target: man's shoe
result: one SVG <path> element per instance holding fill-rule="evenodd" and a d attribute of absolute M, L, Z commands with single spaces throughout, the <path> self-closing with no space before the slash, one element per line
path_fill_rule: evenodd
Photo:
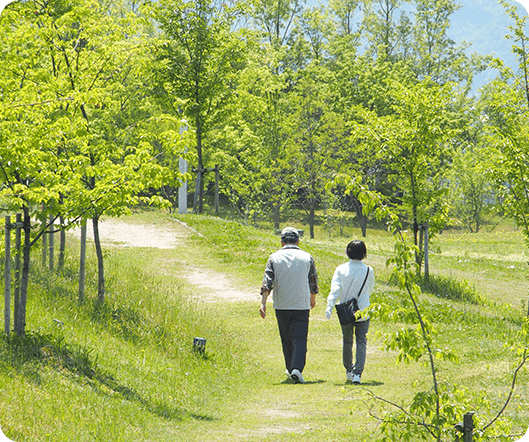
<path fill-rule="evenodd" d="M 291 379 L 293 379 L 296 384 L 304 384 L 305 382 L 302 373 L 297 369 L 293 369 L 291 375 Z"/>
<path fill-rule="evenodd" d="M 352 381 L 353 377 L 353 372 L 351 371 L 346 371 L 346 380 L 348 381 Z"/>
<path fill-rule="evenodd" d="M 292 375 L 291 374 L 288 370 L 287 368 L 285 371 L 286 376 L 290 379 L 292 379 Z"/>
<path fill-rule="evenodd" d="M 352 383 L 355 384 L 360 384 L 361 382 L 361 376 L 357 374 L 354 374 L 352 377 Z"/>

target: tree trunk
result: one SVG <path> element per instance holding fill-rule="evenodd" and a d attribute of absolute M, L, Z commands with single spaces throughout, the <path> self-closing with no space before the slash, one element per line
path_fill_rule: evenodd
<path fill-rule="evenodd" d="M 47 236 L 48 235 L 44 234 L 42 236 L 42 267 L 45 268 L 46 268 L 47 262 L 47 256 L 48 249 L 47 240 Z"/>
<path fill-rule="evenodd" d="M 54 231 L 54 217 L 50 214 L 49 221 L 49 230 L 50 228 L 49 235 L 49 267 L 50 271 L 54 271 L 54 249 L 55 245 L 54 240 L 55 236 Z"/>
<path fill-rule="evenodd" d="M 361 230 L 362 234 L 364 238 L 367 236 L 367 223 L 368 219 L 363 212 L 363 206 L 360 202 L 355 196 L 353 199 L 353 208 L 358 219 L 359 226 Z"/>
<path fill-rule="evenodd" d="M 85 292 L 86 258 L 86 248 L 87 228 L 86 221 L 84 221 L 81 227 L 80 257 L 79 278 L 79 293 L 78 295 L 79 303 L 83 303 L 85 298 Z"/>
<path fill-rule="evenodd" d="M 362 214 L 363 215 L 359 218 L 359 222 L 363 238 L 366 238 L 367 234 L 367 217 Z"/>
<path fill-rule="evenodd" d="M 62 215 L 60 218 L 61 231 L 60 229 L 60 243 L 59 248 L 58 265 L 58 269 L 59 271 L 63 269 L 64 265 L 65 256 L 66 242 L 66 233 L 64 227 L 64 218 Z"/>
<path fill-rule="evenodd" d="M 5 256 L 4 289 L 4 330 L 6 335 L 9 335 L 10 331 L 10 323 L 11 313 L 10 309 L 11 303 L 11 220 L 10 216 L 5 216 Z"/>
<path fill-rule="evenodd" d="M 278 202 L 276 202 L 273 207 L 273 217 L 274 229 L 279 230 L 280 226 L 280 203 Z"/>
<path fill-rule="evenodd" d="M 99 229 L 99 216 L 94 216 L 92 220 L 93 224 L 94 242 L 96 250 L 97 261 L 98 265 L 98 286 L 97 303 L 102 304 L 105 299 L 105 284 L 104 269 L 103 254 L 100 240 Z"/>
<path fill-rule="evenodd" d="M 429 227 L 427 223 L 424 228 L 424 273 L 425 279 L 428 283 L 429 279 Z"/>
<path fill-rule="evenodd" d="M 22 222 L 22 218 L 20 214 L 16 214 L 16 225 L 15 248 L 15 269 L 14 292 L 14 330 L 17 330 L 17 326 L 19 318 L 20 302 L 20 295 L 21 273 L 21 242 Z"/>
<path fill-rule="evenodd" d="M 20 336 L 25 335 L 26 315 L 27 296 L 29 279 L 30 260 L 31 240 L 31 220 L 29 210 L 29 208 L 25 207 L 23 209 L 24 216 L 23 225 L 24 236 L 23 259 L 20 293 L 20 304 L 16 333 Z"/>
<path fill-rule="evenodd" d="M 220 195 L 219 197 L 220 191 L 220 173 L 219 166 L 217 163 L 214 170 L 215 172 L 215 216 L 219 216 L 219 202 Z"/>
<path fill-rule="evenodd" d="M 199 166 L 199 168 L 197 171 L 197 175 L 195 189 L 193 205 L 193 213 L 196 214 L 201 214 L 200 203 L 201 194 L 200 193 L 202 188 L 202 170 Z"/>
<path fill-rule="evenodd" d="M 203 176 L 202 176 L 204 169 L 202 151 L 202 127 L 200 119 L 197 117 L 196 123 L 196 127 L 197 153 L 198 172 L 200 179 L 197 183 L 198 203 L 196 207 L 194 207 L 195 213 L 202 214 L 203 210 L 203 201 L 204 193 Z"/>
<path fill-rule="evenodd" d="M 314 239 L 314 234 L 315 214 L 314 205 L 311 201 L 309 211 L 309 218 L 310 238 L 313 239 Z"/>

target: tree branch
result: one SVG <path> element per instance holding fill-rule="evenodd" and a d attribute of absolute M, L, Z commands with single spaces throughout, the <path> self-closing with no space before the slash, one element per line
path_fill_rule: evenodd
<path fill-rule="evenodd" d="M 374 399 L 388 404 L 398 409 L 408 417 L 413 420 L 414 420 L 416 425 L 424 427 L 432 437 L 438 437 L 436 433 L 439 433 L 440 428 L 436 426 L 425 423 L 424 420 L 421 421 L 420 417 L 411 414 L 401 406 L 398 405 L 388 400 L 378 396 L 368 389 L 366 390 Z M 396 423 L 404 425 L 410 423 L 403 421 L 395 421 Z M 377 419 L 382 420 L 375 416 L 369 411 L 370 415 L 371 415 Z"/>
<path fill-rule="evenodd" d="M 525 348 L 524 351 L 521 362 L 514 371 L 513 378 L 511 386 L 508 397 L 504 405 L 495 418 L 491 420 L 488 424 L 483 427 L 481 431 L 483 432 L 493 424 L 503 413 L 507 407 L 511 400 L 514 392 L 518 373 L 525 364 L 529 359 L 529 355 L 527 347 Z"/>
<path fill-rule="evenodd" d="M 31 103 L 17 104 L 13 104 L 10 106 L 11 108 L 26 107 L 38 106 L 55 102 L 62 101 L 72 101 L 75 99 L 71 97 L 67 97 L 69 98 L 57 98 L 44 101 L 40 102 Z"/>

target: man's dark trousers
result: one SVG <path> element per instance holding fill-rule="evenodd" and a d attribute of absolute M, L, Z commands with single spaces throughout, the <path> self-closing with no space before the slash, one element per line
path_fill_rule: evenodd
<path fill-rule="evenodd" d="M 276 315 L 286 367 L 290 374 L 293 369 L 297 369 L 302 373 L 306 362 L 307 341 L 310 310 L 276 310 Z"/>

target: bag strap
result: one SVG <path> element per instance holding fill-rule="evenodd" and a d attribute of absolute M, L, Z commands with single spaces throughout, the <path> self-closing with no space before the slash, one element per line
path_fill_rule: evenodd
<path fill-rule="evenodd" d="M 369 266 L 367 266 L 367 269 L 366 276 L 362 285 L 358 293 L 357 298 L 360 296 L 363 289 L 367 281 L 369 273 Z"/>
<path fill-rule="evenodd" d="M 357 296 L 355 297 L 357 298 L 359 297 L 367 281 L 369 273 L 369 266 L 367 266 L 367 271 L 366 276 L 362 285 L 359 291 Z M 354 281 L 354 279 L 351 283 L 347 292 L 348 293 Z"/>

